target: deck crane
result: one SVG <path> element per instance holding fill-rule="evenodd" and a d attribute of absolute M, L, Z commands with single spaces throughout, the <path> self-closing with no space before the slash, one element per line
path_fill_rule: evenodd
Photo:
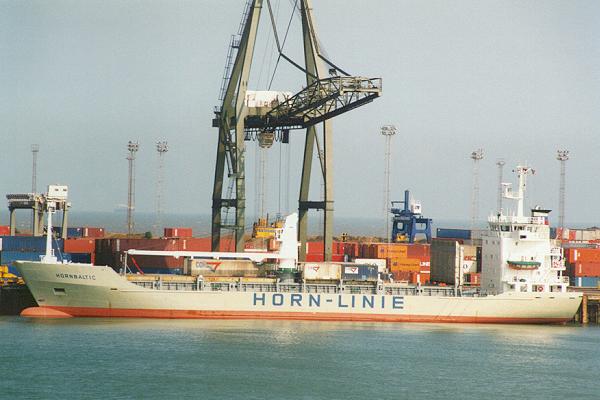
<path fill-rule="evenodd" d="M 232 229 L 235 234 L 236 251 L 242 251 L 245 222 L 245 140 L 257 138 L 266 147 L 276 139 L 288 144 L 290 129 L 306 129 L 305 143 L 299 201 L 299 215 L 298 238 L 301 244 L 300 257 L 302 261 L 306 252 L 307 214 L 310 209 L 324 210 L 324 260 L 330 260 L 333 234 L 333 198 L 332 139 L 331 118 L 370 102 L 381 95 L 381 78 L 369 78 L 349 75 L 326 58 L 320 50 L 313 19 L 311 0 L 295 0 L 292 12 L 299 12 L 301 17 L 304 55 L 304 65 L 295 62 L 285 54 L 278 36 L 270 0 L 248 0 L 237 37 L 232 38 L 222 86 L 222 105 L 216 108 L 212 127 L 219 127 L 219 135 L 212 202 L 212 251 L 219 251 L 221 229 Z M 280 59 L 284 59 L 303 72 L 306 78 L 306 85 L 300 92 L 255 107 L 246 103 L 248 83 L 260 17 L 265 2 L 267 7 Z M 324 185 L 324 201 L 309 201 L 310 178 L 315 144 L 317 148 Z M 222 211 L 235 208 L 235 224 L 222 224 Z M 235 186 L 226 197 L 222 196 L 226 164 L 228 178 L 235 182 Z M 316 128 L 316 124 L 322 124 L 322 145 Z"/>

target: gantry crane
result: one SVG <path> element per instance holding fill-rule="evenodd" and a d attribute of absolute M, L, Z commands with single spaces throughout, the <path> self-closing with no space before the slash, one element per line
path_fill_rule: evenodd
<path fill-rule="evenodd" d="M 221 229 L 232 229 L 235 233 L 236 252 L 243 251 L 243 242 L 245 223 L 245 140 L 256 137 L 266 146 L 278 139 L 287 144 L 290 129 L 306 129 L 305 145 L 299 199 L 299 235 L 301 261 L 305 255 L 307 230 L 307 214 L 310 209 L 324 210 L 324 222 L 325 260 L 330 260 L 333 234 L 333 198 L 332 139 L 331 118 L 372 101 L 381 95 L 381 79 L 351 76 L 329 61 L 320 51 L 313 20 L 311 0 L 295 0 L 293 12 L 299 11 L 301 16 L 304 54 L 304 67 L 295 62 L 284 53 L 278 36 L 270 0 L 248 0 L 237 35 L 232 37 L 222 87 L 221 106 L 216 108 L 212 127 L 219 127 L 219 135 L 212 202 L 212 250 L 219 251 Z M 271 103 L 266 106 L 249 107 L 245 102 L 253 55 L 261 12 L 265 3 L 268 9 L 279 57 L 285 59 L 303 72 L 306 78 L 306 87 L 296 94 Z M 324 199 L 319 201 L 309 201 L 310 178 L 315 143 L 317 147 L 324 184 Z M 227 177 L 235 181 L 235 190 L 223 197 L 223 183 L 225 175 L 225 166 L 227 166 Z M 222 210 L 235 209 L 235 224 L 222 224 Z M 316 126 L 322 123 L 322 150 Z"/>

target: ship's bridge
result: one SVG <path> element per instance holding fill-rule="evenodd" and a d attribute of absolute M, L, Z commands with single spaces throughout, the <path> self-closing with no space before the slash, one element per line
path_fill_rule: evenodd
<path fill-rule="evenodd" d="M 547 218 L 536 216 L 532 217 L 518 216 L 492 216 L 488 218 L 490 229 L 491 232 L 502 237 L 514 237 L 520 240 L 547 240 L 549 237 L 549 228 Z"/>
<path fill-rule="evenodd" d="M 500 225 L 520 224 L 543 225 L 548 225 L 548 221 L 546 217 L 536 216 L 531 217 L 521 216 L 516 216 L 494 215 L 496 216 L 491 216 L 487 219 L 491 227 L 493 224 Z"/>

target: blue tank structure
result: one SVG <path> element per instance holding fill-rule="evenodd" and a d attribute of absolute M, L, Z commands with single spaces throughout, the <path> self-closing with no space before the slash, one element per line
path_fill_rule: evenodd
<path fill-rule="evenodd" d="M 404 201 L 392 201 L 391 213 L 393 214 L 392 235 L 391 242 L 403 242 L 414 243 L 417 234 L 422 234 L 426 236 L 427 243 L 431 243 L 432 236 L 431 231 L 432 219 L 423 217 L 420 210 L 411 210 L 410 203 L 410 194 L 409 190 L 405 190 L 404 195 Z M 402 208 L 393 206 L 403 204 Z"/>

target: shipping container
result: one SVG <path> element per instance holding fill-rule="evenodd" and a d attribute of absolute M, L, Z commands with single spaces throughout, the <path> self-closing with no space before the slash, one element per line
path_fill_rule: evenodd
<path fill-rule="evenodd" d="M 426 284 L 430 282 L 428 273 L 423 273 L 407 271 L 396 271 L 392 273 L 392 277 L 394 281 L 400 282 L 404 282 L 412 284 Z"/>
<path fill-rule="evenodd" d="M 378 273 L 378 267 L 373 265 L 349 263 L 342 264 L 341 272 L 342 279 L 346 281 L 377 281 L 379 276 Z"/>
<path fill-rule="evenodd" d="M 391 272 L 393 280 L 395 281 L 402 282 L 410 282 L 412 279 L 412 272 L 408 271 L 394 271 L 392 272 Z"/>
<path fill-rule="evenodd" d="M 383 259 L 371 259 L 361 258 L 357 258 L 353 261 L 358 264 L 376 265 L 378 268 L 378 272 L 381 273 L 385 273 L 387 268 L 387 260 Z"/>
<path fill-rule="evenodd" d="M 10 234 L 10 226 L 6 226 L 0 225 L 0 236 L 9 236 Z"/>
<path fill-rule="evenodd" d="M 184 227 L 168 227 L 164 228 L 164 237 L 170 238 L 172 237 L 189 238 L 193 236 L 193 232 L 192 228 Z"/>
<path fill-rule="evenodd" d="M 317 253 L 315 254 L 307 254 L 305 258 L 305 261 L 308 262 L 323 262 L 324 258 L 323 254 L 321 253 Z"/>
<path fill-rule="evenodd" d="M 394 258 L 390 258 L 388 261 L 388 269 L 392 272 L 396 271 L 400 271 L 419 272 L 421 269 L 421 261 L 418 259 L 414 259 L 402 258 L 398 259 Z"/>
<path fill-rule="evenodd" d="M 600 277 L 600 262 L 589 262 L 577 261 L 574 265 L 574 267 L 572 271 L 572 275 L 576 277 Z"/>
<path fill-rule="evenodd" d="M 320 241 L 319 242 L 313 241 L 311 242 L 307 242 L 306 245 L 306 253 L 309 254 L 316 254 L 321 253 L 321 255 L 324 251 L 324 243 Z"/>
<path fill-rule="evenodd" d="M 307 262 L 322 262 L 324 261 L 324 257 L 322 253 L 319 253 L 315 254 L 307 254 L 305 260 Z M 346 257 L 342 254 L 334 254 L 333 253 L 331 262 L 344 262 Z"/>
<path fill-rule="evenodd" d="M 339 280 L 341 277 L 341 263 L 325 262 L 308 262 L 303 265 L 303 273 L 304 279 L 309 280 Z"/>
<path fill-rule="evenodd" d="M 196 276 L 200 275 L 205 276 L 242 277 L 254 276 L 255 277 L 259 275 L 260 271 L 259 267 L 251 261 L 247 260 L 227 260 L 197 259 L 191 259 L 187 258 L 183 264 L 183 268 L 184 274 L 189 275 Z"/>
<path fill-rule="evenodd" d="M 19 252 L 25 252 L 38 253 L 40 254 L 45 253 L 46 243 L 46 237 L 22 236 L 2 236 L 0 239 L 0 251 Z M 64 251 L 64 243 L 62 239 L 53 239 L 52 244 L 53 248 L 56 253 Z"/>
<path fill-rule="evenodd" d="M 14 266 L 14 261 L 40 261 L 41 257 L 46 253 L 42 252 L 30 252 L 8 251 L 2 251 L 0 254 L 0 264 L 8 266 L 10 274 L 11 273 L 19 276 L 18 272 Z M 71 257 L 70 254 L 61 253 L 57 252 L 55 255 L 59 261 L 71 261 Z"/>
<path fill-rule="evenodd" d="M 462 266 L 464 259 L 462 246 L 457 240 L 433 239 L 431 247 L 431 274 L 430 278 L 432 282 L 439 282 L 454 285 L 454 284 L 461 285 L 463 279 Z"/>
<path fill-rule="evenodd" d="M 67 237 L 70 238 L 80 238 L 84 236 L 84 228 L 82 227 L 68 227 L 67 230 Z M 58 226 L 55 227 L 53 227 L 53 233 L 54 231 L 57 236 L 62 236 L 62 231 L 63 231 L 62 227 Z"/>
<path fill-rule="evenodd" d="M 406 258 L 407 254 L 408 246 L 405 244 L 389 243 L 376 243 L 371 245 L 372 247 L 372 257 L 368 258 L 383 258 L 381 259 L 390 258 Z"/>
<path fill-rule="evenodd" d="M 82 227 L 83 231 L 82 237 L 97 238 L 103 238 L 105 235 L 105 230 L 104 228 L 96 227 Z"/>
<path fill-rule="evenodd" d="M 600 262 L 600 249 L 596 248 L 581 248 L 577 249 L 574 249 L 574 257 L 573 261 L 582 262 Z"/>
<path fill-rule="evenodd" d="M 78 239 L 74 238 L 64 240 L 64 251 L 67 253 L 93 253 L 95 250 L 95 238 L 80 238 Z"/>
<path fill-rule="evenodd" d="M 430 244 L 408 244 L 407 247 L 407 258 L 410 258 L 424 260 L 430 260 Z"/>
<path fill-rule="evenodd" d="M 471 231 L 467 229 L 457 229 L 441 228 L 437 228 L 436 233 L 436 237 L 438 238 L 461 239 L 466 240 L 471 239 Z"/>
<path fill-rule="evenodd" d="M 347 256 L 349 257 L 347 258 L 353 259 L 359 257 L 359 244 L 356 242 L 346 242 L 342 243 L 342 253 Z"/>
<path fill-rule="evenodd" d="M 575 278 L 571 278 L 571 285 L 579 287 L 598 288 L 600 288 L 600 277 L 573 277 Z"/>

